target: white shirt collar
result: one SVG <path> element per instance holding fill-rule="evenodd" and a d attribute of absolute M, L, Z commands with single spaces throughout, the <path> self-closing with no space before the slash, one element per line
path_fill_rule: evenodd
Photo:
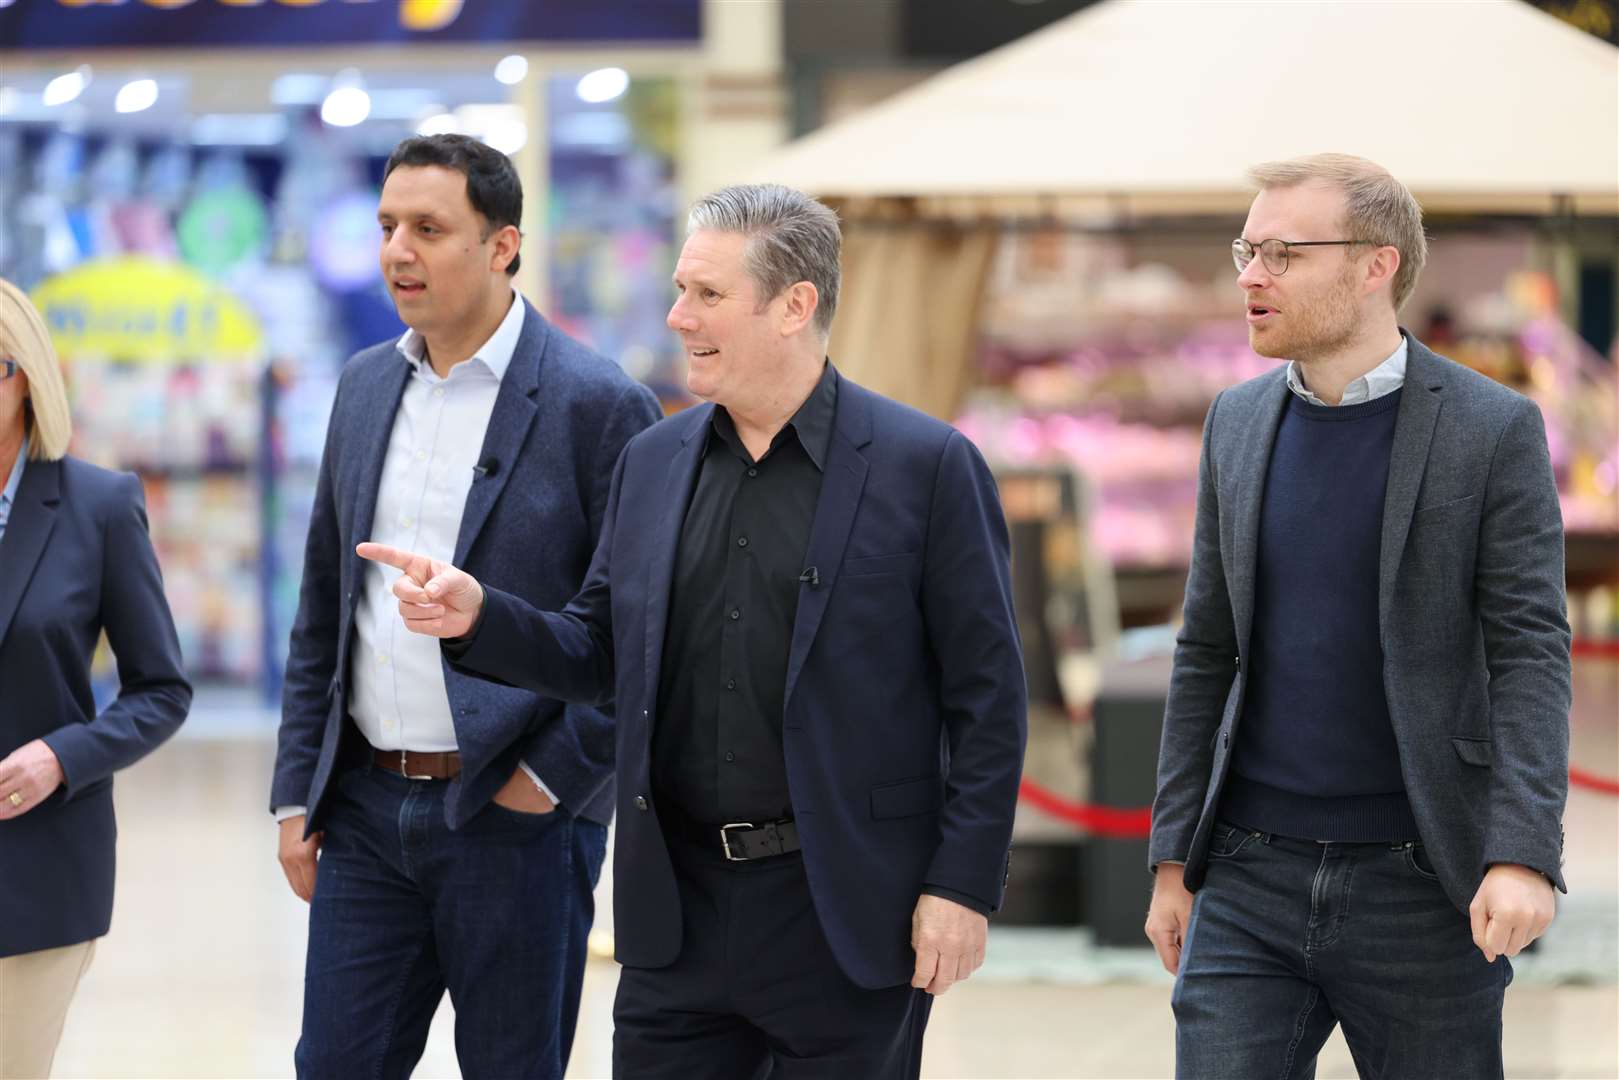
<path fill-rule="evenodd" d="M 1408 341 L 1402 333 L 1400 344 L 1392 354 L 1376 367 L 1364 375 L 1352 381 L 1346 386 L 1339 406 L 1360 404 L 1380 398 L 1403 386 L 1408 358 Z M 1323 406 L 1327 404 L 1310 391 L 1304 383 L 1300 366 L 1297 361 L 1290 361 L 1287 367 L 1287 384 L 1294 394 L 1311 404 Z"/>
<path fill-rule="evenodd" d="M 16 493 L 20 486 L 20 482 L 29 449 L 29 436 L 25 431 L 16 459 L 13 464 L 6 482 L 0 490 L 0 499 L 8 506 L 15 502 Z"/>
<path fill-rule="evenodd" d="M 513 288 L 510 308 L 493 334 L 468 360 L 480 360 L 498 381 L 503 379 L 512 359 L 522 331 L 526 306 Z M 426 342 L 415 329 L 408 329 L 396 345 L 397 350 L 422 373 L 431 375 L 432 369 L 426 361 Z"/>

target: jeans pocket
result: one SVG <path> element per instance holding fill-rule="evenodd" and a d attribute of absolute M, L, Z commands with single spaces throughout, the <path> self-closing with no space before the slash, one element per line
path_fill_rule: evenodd
<path fill-rule="evenodd" d="M 1426 853 L 1424 845 L 1420 843 L 1411 843 L 1404 848 L 1404 856 L 1407 867 L 1416 875 L 1426 881 L 1437 883 L 1440 879 Z"/>
<path fill-rule="evenodd" d="M 501 819 L 520 824 L 525 827 L 543 827 L 563 817 L 564 813 L 560 806 L 555 806 L 550 810 L 542 812 L 533 812 L 516 810 L 503 806 L 492 799 L 485 805 L 485 812 L 493 819 Z"/>
<path fill-rule="evenodd" d="M 1209 858 L 1230 858 L 1236 856 L 1256 838 L 1259 834 L 1223 821 L 1216 821 L 1211 832 L 1208 853 Z"/>

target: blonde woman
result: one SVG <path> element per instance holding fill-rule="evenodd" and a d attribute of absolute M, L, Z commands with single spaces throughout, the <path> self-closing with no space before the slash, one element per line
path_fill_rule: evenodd
<path fill-rule="evenodd" d="M 191 694 L 147 527 L 140 481 L 66 456 L 72 426 L 61 372 L 41 318 L 22 291 L 0 278 L 0 884 L 0 1078 L 48 1076 L 70 1001 L 100 938 L 109 930 L 113 898 L 115 829 L 111 776 L 164 742 L 187 716 Z M 89 683 L 92 654 L 104 629 L 117 660 L 120 687 L 116 700 L 97 713 Z"/>

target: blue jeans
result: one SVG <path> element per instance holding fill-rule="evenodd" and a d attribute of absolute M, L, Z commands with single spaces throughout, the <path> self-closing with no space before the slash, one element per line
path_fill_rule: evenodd
<path fill-rule="evenodd" d="M 446 988 L 456 1009 L 456 1054 L 465 1077 L 559 1079 L 568 1059 L 577 1015 L 595 887 L 605 852 L 606 828 L 559 809 L 547 814 L 522 814 L 491 803 L 453 833 L 444 822 L 445 781 L 415 781 L 363 764 L 342 773 L 332 793 L 310 915 L 302 1034 L 294 1057 L 299 1078 L 406 1078 L 422 1054 L 432 1017 Z"/>
<path fill-rule="evenodd" d="M 1469 921 L 1444 894 L 1420 844 L 1322 843 L 1290 839 L 1219 822 L 1213 829 L 1206 882 L 1196 895 L 1172 999 L 1175 1018 L 1178 1078 L 1312 1078 L 1319 1049 L 1340 1022 L 1360 1076 L 1379 1080 L 1502 1077 L 1501 1011 L 1512 968 L 1505 957 L 1489 964 L 1472 942 Z"/>

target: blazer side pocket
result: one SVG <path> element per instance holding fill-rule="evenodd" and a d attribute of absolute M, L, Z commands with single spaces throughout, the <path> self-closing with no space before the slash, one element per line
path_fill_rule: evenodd
<path fill-rule="evenodd" d="M 1488 768 L 1492 766 L 1492 741 L 1488 739 L 1456 736 L 1451 740 L 1457 756 L 1466 764 L 1477 767 Z"/>
<path fill-rule="evenodd" d="M 907 817 L 937 811 L 943 804 L 943 786 L 941 777 L 928 777 L 913 780 L 876 786 L 871 789 L 871 814 L 874 819 L 887 819 Z"/>

